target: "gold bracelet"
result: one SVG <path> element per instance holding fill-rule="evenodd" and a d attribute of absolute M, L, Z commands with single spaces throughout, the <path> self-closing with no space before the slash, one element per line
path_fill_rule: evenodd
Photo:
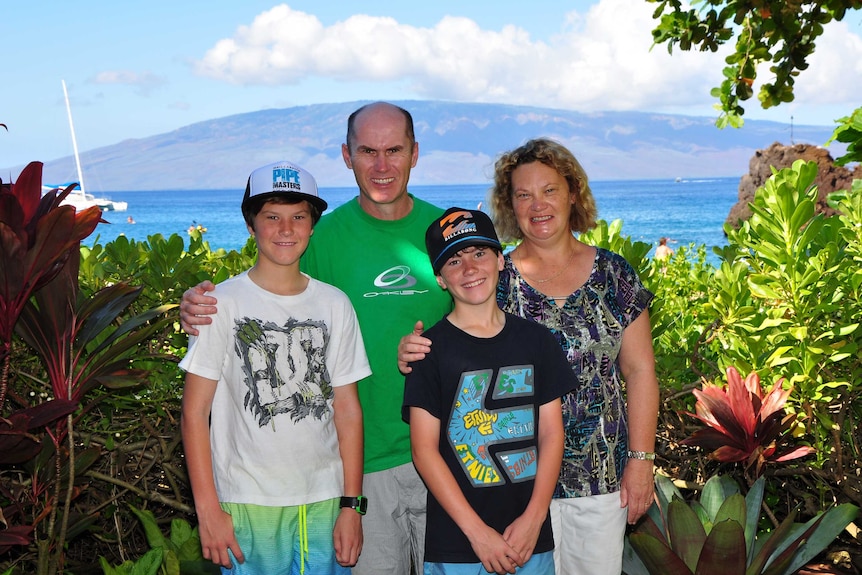
<path fill-rule="evenodd" d="M 627 454 L 629 458 L 633 459 L 653 461 L 655 458 L 655 453 L 651 452 L 637 451 L 629 450 Z"/>

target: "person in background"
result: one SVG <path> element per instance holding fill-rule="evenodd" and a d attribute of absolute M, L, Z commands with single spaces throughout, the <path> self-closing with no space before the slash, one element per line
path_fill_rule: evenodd
<path fill-rule="evenodd" d="M 661 237 L 659 240 L 659 244 L 656 248 L 654 258 L 657 259 L 668 259 L 674 254 L 674 250 L 667 245 L 667 241 L 668 241 L 666 237 Z"/>
<path fill-rule="evenodd" d="M 249 176 L 241 211 L 258 248 L 258 259 L 251 269 L 219 285 L 216 291 L 223 309 L 215 321 L 190 339 L 188 351 L 179 366 L 187 372 L 182 405 L 182 435 L 204 557 L 223 567 L 223 573 L 303 573 L 322 575 L 345 573 L 357 561 L 362 545 L 362 414 L 355 382 L 371 373 L 354 311 L 345 294 L 300 272 L 299 263 L 326 202 L 318 196 L 316 183 L 310 173 L 287 161 L 258 168 Z M 357 502 L 356 511 L 344 508 L 344 499 Z"/>
<path fill-rule="evenodd" d="M 574 236 L 595 227 L 596 209 L 585 172 L 568 148 L 542 137 L 501 155 L 495 165 L 495 180 L 490 196 L 493 220 L 502 242 L 521 241 L 505 258 L 497 291 L 497 302 L 503 311 L 546 325 L 564 351 L 579 382 L 578 390 L 563 397 L 564 452 L 561 470 L 551 507 L 557 573 L 568 575 L 620 575 L 626 523 L 634 524 L 653 502 L 653 466 L 659 395 L 648 310 L 653 295 L 643 286 L 634 270 L 622 257 L 607 250 L 586 245 Z M 431 339 L 421 337 L 421 321 L 399 346 L 399 368 L 409 373 L 407 362 L 418 362 L 431 350 Z"/>
<path fill-rule="evenodd" d="M 410 330 L 417 316 L 432 325 L 451 309 L 451 297 L 437 285 L 432 269 L 428 265 L 423 231 L 444 211 L 408 193 L 409 176 L 418 159 L 419 145 L 415 140 L 412 116 L 405 109 L 381 101 L 360 107 L 348 117 L 346 142 L 341 146 L 344 163 L 353 171 L 359 190 L 358 197 L 323 216 L 301 264 L 306 274 L 344 290 L 355 307 L 373 374 L 357 383 L 364 416 L 365 440 L 365 461 L 363 485 L 369 508 L 363 520 L 364 550 L 353 570 L 354 575 L 404 575 L 411 572 L 411 565 L 421 566 L 424 553 L 426 489 L 411 460 L 409 426 L 400 418 L 404 381 L 395 359 L 400 335 Z M 207 314 L 215 313 L 216 299 L 204 293 L 214 287 L 208 281 L 186 291 L 181 304 L 181 321 L 186 332 L 195 333 L 195 326 L 211 322 Z"/>
<path fill-rule="evenodd" d="M 548 509 L 559 473 L 563 447 L 563 433 L 560 397 L 574 389 L 577 382 L 564 356 L 546 328 L 503 312 L 497 305 L 495 293 L 499 274 L 503 267 L 502 249 L 490 218 L 482 212 L 453 207 L 427 228 L 426 243 L 438 283 L 452 295 L 455 309 L 426 332 L 437 344 L 407 377 L 404 395 L 404 418 L 409 421 L 414 462 L 429 489 L 424 573 L 510 573 L 554 575 L 553 540 Z"/>

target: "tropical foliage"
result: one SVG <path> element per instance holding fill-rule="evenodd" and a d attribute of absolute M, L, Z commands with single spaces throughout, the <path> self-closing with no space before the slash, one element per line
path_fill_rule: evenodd
<path fill-rule="evenodd" d="M 168 538 L 163 535 L 153 513 L 147 510 L 140 510 L 131 505 L 132 511 L 142 524 L 151 549 L 136 561 L 128 560 L 117 566 L 112 566 L 104 557 L 100 557 L 100 562 L 104 575 L 155 575 L 160 573 L 164 575 L 217 575 L 221 570 L 211 562 L 203 559 L 198 528 L 193 528 L 185 519 L 175 519 L 171 521 L 171 529 Z"/>
<path fill-rule="evenodd" d="M 37 558 L 34 573 L 50 574 L 63 571 L 67 538 L 86 528 L 93 518 L 75 511 L 73 503 L 87 487 L 81 476 L 100 456 L 99 446 L 81 446 L 74 435 L 76 424 L 90 408 L 81 404 L 87 394 L 99 386 L 110 389 L 139 384 L 146 371 L 130 367 L 134 359 L 148 355 L 139 348 L 161 325 L 154 320 L 173 305 L 159 307 L 134 317 L 121 317 L 140 291 L 121 282 L 101 290 L 91 298 L 80 297 L 78 277 L 80 240 L 91 233 L 100 220 L 101 211 L 95 207 L 77 213 L 74 207 L 59 204 L 74 187 L 42 194 L 40 162 L 26 167 L 18 181 L 0 190 L 0 304 L 2 308 L 3 374 L 0 407 L 5 414 L 13 348 L 12 329 L 40 360 L 47 382 L 44 402 L 40 393 L 35 404 L 17 389 L 8 397 L 19 406 L 0 425 L 3 443 L 10 448 L 0 459 L 0 464 L 15 465 L 8 473 L 18 481 L 3 484 L 0 490 L 6 506 L 0 515 L 5 526 L 13 517 L 21 523 L 5 531 L 3 545 L 27 545 L 35 535 Z M 41 376 L 41 369 L 29 376 Z"/>
<path fill-rule="evenodd" d="M 656 497 L 658 504 L 652 507 L 645 518 L 628 538 L 623 571 L 629 575 L 724 575 L 728 573 L 751 575 L 790 575 L 796 572 L 825 548 L 857 516 L 858 508 L 850 504 L 840 505 L 819 513 L 804 524 L 795 523 L 796 511 L 791 512 L 777 528 L 761 531 L 758 527 L 765 486 L 764 477 L 759 478 L 745 496 L 740 493 L 739 486 L 725 475 L 715 475 L 707 481 L 698 500 L 687 503 L 678 488 L 664 475 L 656 475 Z"/>
<path fill-rule="evenodd" d="M 79 213 L 71 206 L 59 206 L 60 202 L 75 188 L 74 184 L 58 194 L 58 189 L 41 196 L 42 162 L 31 162 L 21 173 L 17 182 L 0 186 L 0 359 L 4 361 L 0 389 L 0 406 L 4 403 L 7 388 L 8 362 L 14 328 L 20 315 L 30 296 L 59 274 L 71 256 L 77 252 L 81 240 L 91 234 L 101 219 L 99 208 L 90 208 Z"/>
<path fill-rule="evenodd" d="M 652 34 L 655 44 L 666 43 L 670 53 L 675 46 L 684 51 L 697 50 L 715 52 L 726 43 L 735 40 L 734 50 L 726 59 L 727 66 L 723 70 L 724 81 L 710 93 L 720 101 L 716 106 L 721 112 L 717 126 L 742 126 L 743 103 L 753 95 L 760 65 L 769 65 L 772 80 L 762 83 L 757 96 L 763 109 L 793 101 L 795 78 L 808 67 L 808 60 L 825 28 L 830 22 L 841 21 L 849 10 L 862 8 L 861 0 L 805 0 L 793 2 L 782 0 L 765 0 L 754 2 L 743 0 L 703 0 L 692 2 L 677 0 L 646 0 L 658 4 L 653 16 L 658 22 Z"/>
<path fill-rule="evenodd" d="M 767 462 L 787 462 L 810 454 L 815 450 L 807 445 L 779 451 L 779 441 L 785 438 L 793 427 L 797 415 L 785 413 L 784 405 L 793 388 L 783 389 L 783 378 L 779 378 L 765 395 L 756 372 L 752 372 L 744 380 L 734 366 L 727 370 L 727 387 L 704 382 L 703 389 L 692 391 L 697 399 L 696 414 L 687 413 L 707 425 L 679 443 L 683 445 L 699 446 L 711 451 L 709 457 L 722 462 L 744 462 L 746 471 L 753 466 L 755 476 L 760 476 Z"/>

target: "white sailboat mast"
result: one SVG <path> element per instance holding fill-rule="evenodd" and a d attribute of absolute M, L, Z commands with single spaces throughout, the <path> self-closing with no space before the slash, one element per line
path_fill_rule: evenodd
<path fill-rule="evenodd" d="M 79 182 L 79 192 L 82 196 L 85 194 L 85 190 L 81 166 L 73 122 L 67 88 L 64 80 L 61 80 L 64 94 L 66 108 L 70 127 L 74 154 Z"/>

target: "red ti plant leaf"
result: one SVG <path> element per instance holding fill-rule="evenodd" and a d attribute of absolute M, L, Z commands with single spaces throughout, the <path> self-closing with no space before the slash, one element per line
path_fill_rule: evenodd
<path fill-rule="evenodd" d="M 11 526 L 0 531 L 0 556 L 10 549 L 12 545 L 29 545 L 31 538 L 31 534 L 33 530 L 33 526 Z"/>
<path fill-rule="evenodd" d="M 35 294 L 22 310 L 16 329 L 18 334 L 41 358 L 55 397 L 79 403 L 90 390 L 100 385 L 113 388 L 134 383 L 139 384 L 144 373 L 130 366 L 132 359 L 146 357 L 147 352 L 139 347 L 168 322 L 163 313 L 176 305 L 166 304 L 129 317 L 126 311 L 144 289 L 120 282 L 105 288 L 87 299 L 79 293 L 77 278 L 80 260 L 76 258 L 69 261 L 60 274 Z M 65 425 L 56 425 L 54 431 L 55 440 L 61 438 L 66 434 Z"/>
<path fill-rule="evenodd" d="M 29 460 L 39 452 L 41 445 L 39 438 L 30 433 L 31 430 L 38 429 L 75 411 L 78 402 L 55 399 L 30 408 L 19 410 L 4 418 L 0 416 L 0 465 L 21 463 Z"/>
<path fill-rule="evenodd" d="M 73 253 L 77 253 L 81 240 L 89 236 L 101 220 L 101 209 L 94 207 L 76 213 L 74 206 L 60 206 L 60 201 L 72 190 L 72 186 L 59 195 L 54 190 L 42 197 L 42 162 L 31 162 L 21 173 L 17 182 L 0 187 L 0 359 L 8 354 L 14 327 L 22 309 L 32 294 L 55 276 Z"/>
<path fill-rule="evenodd" d="M 685 445 L 699 446 L 710 451 L 710 458 L 723 462 L 745 462 L 746 470 L 754 465 L 756 477 L 760 475 L 765 462 L 783 462 L 805 456 L 813 452 L 811 447 L 798 447 L 782 452 L 777 451 L 780 440 L 787 438 L 795 420 L 795 415 L 786 413 L 784 406 L 793 388 L 782 389 L 783 378 L 778 379 L 766 394 L 761 386 L 759 377 L 754 371 L 743 380 L 736 368 L 730 366 L 727 370 L 727 387 L 705 383 L 702 390 L 692 391 L 697 398 L 696 414 L 686 413 L 707 425 L 681 442 Z"/>

